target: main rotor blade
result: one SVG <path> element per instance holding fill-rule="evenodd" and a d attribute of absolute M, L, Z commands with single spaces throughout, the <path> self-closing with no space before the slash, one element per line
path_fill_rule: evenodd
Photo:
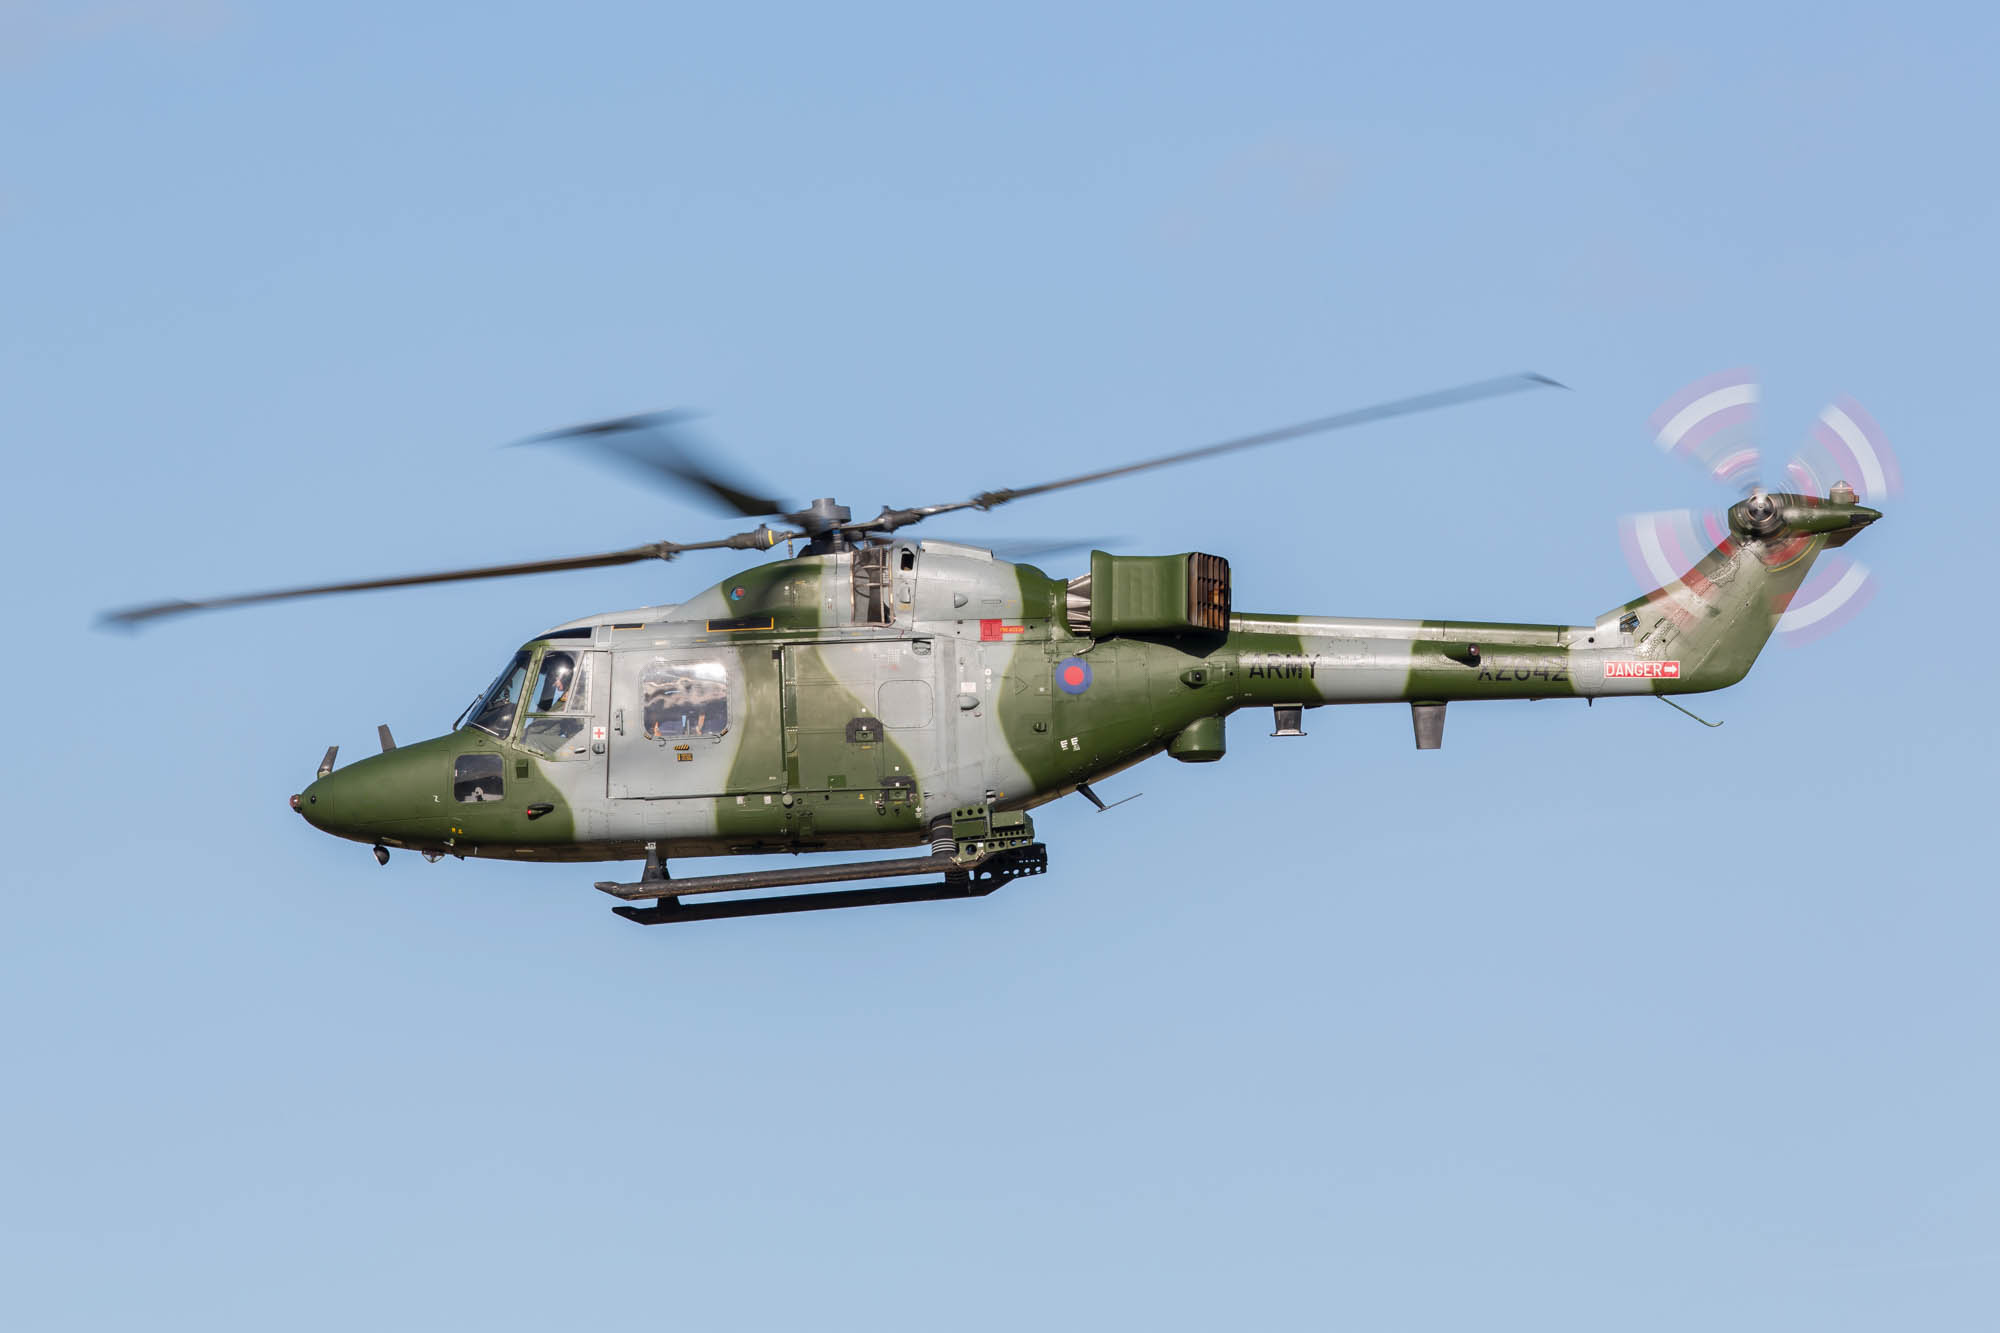
<path fill-rule="evenodd" d="M 670 411 L 638 414 L 579 425 L 533 436 L 518 442 L 522 445 L 561 442 L 580 443 L 636 470 L 654 482 L 665 480 L 685 489 L 694 489 L 744 517 L 761 517 L 786 513 L 785 505 L 775 499 L 755 494 L 748 488 L 727 479 L 701 459 L 684 424 L 693 418 L 688 412 Z"/>
<path fill-rule="evenodd" d="M 901 510 L 886 510 L 879 518 L 849 525 L 854 529 L 891 530 L 936 514 L 971 508 L 986 510 L 1014 500 L 1288 440 L 1541 387 L 1567 387 L 1552 379 L 1532 372 L 1491 379 L 1373 405 L 1188 450 L 1040 484 L 982 492 L 970 500 Z"/>
<path fill-rule="evenodd" d="M 965 538 L 951 537 L 941 539 L 989 551 L 1000 559 L 1011 562 L 1029 562 L 1073 553 L 1122 545 L 1130 539 L 1120 536 L 1101 536 L 996 538 L 978 537 Z"/>
<path fill-rule="evenodd" d="M 762 550 L 794 534 L 763 528 L 713 541 L 694 543 L 658 542 L 611 552 L 259 592 L 195 601 L 179 600 L 160 602 L 104 614 L 101 619 L 104 624 L 132 628 L 167 616 L 323 595 L 613 566 L 653 559 L 670 560 L 683 551 L 726 548 Z"/>

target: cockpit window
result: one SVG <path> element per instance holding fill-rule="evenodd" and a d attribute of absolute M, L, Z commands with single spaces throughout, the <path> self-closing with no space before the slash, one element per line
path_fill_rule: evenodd
<path fill-rule="evenodd" d="M 587 654 L 551 650 L 544 652 L 530 698 L 530 716 L 522 729 L 519 744 L 532 752 L 551 757 L 569 757 L 588 749 L 579 743 L 589 712 L 590 658 Z"/>
<path fill-rule="evenodd" d="M 537 754 L 552 758 L 568 758 L 585 752 L 588 747 L 580 741 L 587 721 L 579 715 L 531 716 L 523 727 L 518 743 L 523 748 Z"/>
<path fill-rule="evenodd" d="M 546 651 L 540 664 L 531 712 L 538 714 L 588 711 L 588 660 L 570 651 Z"/>
<path fill-rule="evenodd" d="M 517 654 L 509 665 L 493 683 L 472 712 L 470 724 L 497 736 L 504 737 L 511 727 L 526 681 L 531 654 L 525 649 Z"/>

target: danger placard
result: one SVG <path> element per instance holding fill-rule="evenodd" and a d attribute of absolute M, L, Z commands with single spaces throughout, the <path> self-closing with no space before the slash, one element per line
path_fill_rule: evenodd
<path fill-rule="evenodd" d="M 1681 664 L 1678 660 L 1656 661 L 1614 661 L 1606 662 L 1605 673 L 1606 679 L 1678 679 L 1681 675 Z"/>

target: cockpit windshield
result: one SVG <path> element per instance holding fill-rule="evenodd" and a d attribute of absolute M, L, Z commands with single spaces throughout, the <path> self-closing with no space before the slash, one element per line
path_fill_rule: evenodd
<path fill-rule="evenodd" d="M 528 650 L 518 652 L 471 711 L 470 724 L 504 739 L 510 729 L 522 695 L 532 654 Z"/>

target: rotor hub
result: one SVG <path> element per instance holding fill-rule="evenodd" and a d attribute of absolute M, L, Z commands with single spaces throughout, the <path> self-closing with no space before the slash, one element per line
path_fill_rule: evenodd
<path fill-rule="evenodd" d="M 1784 526 L 1784 511 L 1777 498 L 1760 489 L 1730 509 L 1731 526 L 1750 537 L 1765 539 L 1775 536 Z"/>
<path fill-rule="evenodd" d="M 852 516 L 851 510 L 829 497 L 814 499 L 809 506 L 793 516 L 810 535 L 816 537 L 849 522 Z"/>
<path fill-rule="evenodd" d="M 851 520 L 851 510 L 829 497 L 816 498 L 805 508 L 788 515 L 790 520 L 797 523 L 809 540 L 803 552 L 808 555 L 823 555 L 848 549 L 850 541 L 846 526 Z"/>

